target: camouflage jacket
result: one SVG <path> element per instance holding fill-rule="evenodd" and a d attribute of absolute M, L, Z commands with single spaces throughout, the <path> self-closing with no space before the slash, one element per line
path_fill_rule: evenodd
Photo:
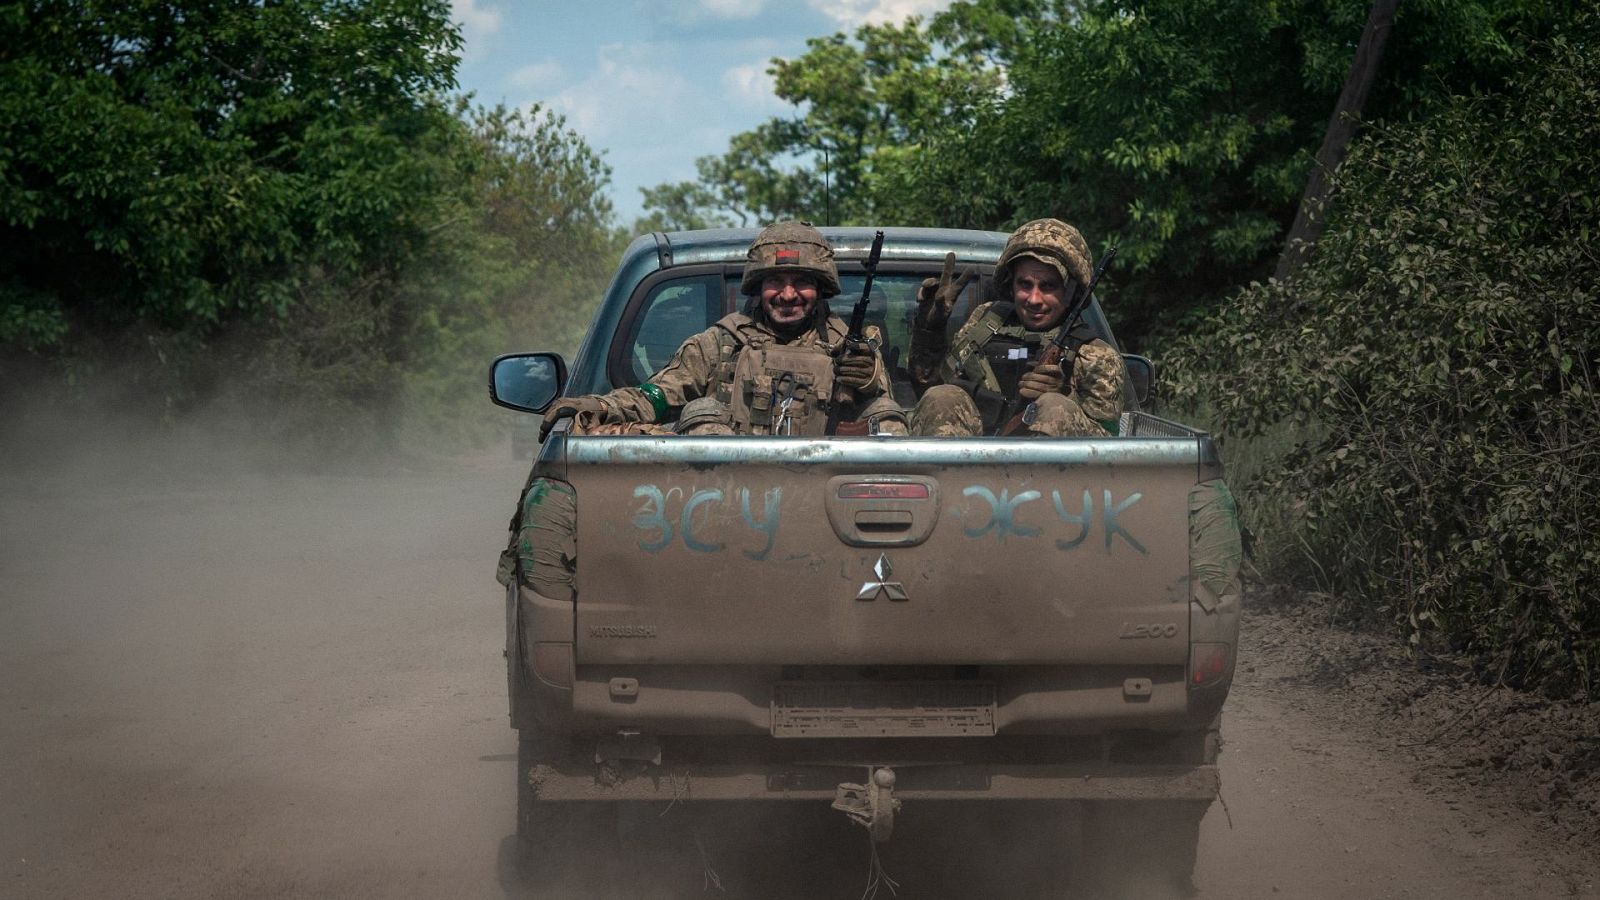
<path fill-rule="evenodd" d="M 1125 366 L 1119 353 L 1101 338 L 1095 338 L 1080 346 L 1071 368 L 1071 376 L 1060 392 L 1075 401 L 1090 419 L 1100 422 L 1115 422 L 1123 411 Z M 940 370 L 945 369 L 951 345 L 943 330 L 915 329 L 912 333 L 910 369 L 914 383 L 919 393 L 943 381 Z M 994 303 L 985 303 L 974 309 L 955 337 L 956 346 L 964 344 Z M 1048 343 L 1056 333 L 1052 330 L 1041 335 L 1044 343 Z"/>
<path fill-rule="evenodd" d="M 827 315 L 825 340 L 816 327 L 808 327 L 786 342 L 764 321 L 737 311 L 685 341 L 663 368 L 638 387 L 619 388 L 600 397 L 607 408 L 606 422 L 669 422 L 675 420 L 685 404 L 700 397 L 715 397 L 725 401 L 731 392 L 734 369 L 738 354 L 746 347 L 777 343 L 800 347 L 816 347 L 820 353 L 832 354 L 847 334 L 847 325 L 838 315 Z M 861 402 L 889 394 L 889 375 L 880 355 L 875 353 L 878 359 L 871 384 L 856 393 Z M 866 328 L 866 337 L 881 345 L 881 337 L 875 327 Z"/>

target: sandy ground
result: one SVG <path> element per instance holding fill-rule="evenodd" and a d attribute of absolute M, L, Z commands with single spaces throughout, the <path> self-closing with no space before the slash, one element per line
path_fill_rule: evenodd
<path fill-rule="evenodd" d="M 174 458 L 152 468 L 0 473 L 0 897 L 521 897 L 541 894 L 507 875 L 506 851 L 513 827 L 515 739 L 505 720 L 502 601 L 491 570 L 524 468 L 503 458 L 341 475 L 223 475 Z M 1252 662 L 1249 647 L 1225 720 L 1224 799 L 1205 820 L 1197 879 L 1203 898 L 1464 898 L 1597 896 L 1593 868 L 1542 838 L 1536 822 L 1421 783 L 1410 761 L 1382 750 L 1349 715 L 1324 715 L 1316 686 L 1298 683 L 1277 661 Z M 710 830 L 699 847 L 725 881 L 722 893 L 693 876 L 662 888 L 668 896 L 860 896 L 867 864 L 865 836 L 832 813 L 806 813 L 798 842 L 783 821 L 739 828 L 739 848 Z M 885 864 L 904 897 L 1052 895 L 1052 847 L 985 841 L 984 829 L 909 810 Z"/>

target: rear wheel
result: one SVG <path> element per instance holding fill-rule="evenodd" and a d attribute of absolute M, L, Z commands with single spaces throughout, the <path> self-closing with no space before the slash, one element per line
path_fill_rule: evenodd
<path fill-rule="evenodd" d="M 554 802 L 539 798 L 539 787 L 545 774 L 558 756 L 558 750 L 530 726 L 518 731 L 516 869 L 521 880 L 545 888 L 572 891 L 584 896 L 602 896 L 606 891 L 605 881 L 616 858 L 617 845 L 614 803 Z"/>
<path fill-rule="evenodd" d="M 1110 898 L 1187 897 L 1196 894 L 1192 875 L 1196 862 L 1200 825 L 1212 803 L 1211 799 L 1151 801 L 1101 801 L 1085 803 L 1081 820 L 1081 839 L 1075 878 L 1089 889 L 1091 896 Z M 1166 761 L 1199 766 L 1216 765 L 1221 747 L 1219 715 L 1205 728 L 1179 735 L 1164 753 Z"/>
<path fill-rule="evenodd" d="M 1200 824 L 1211 801 L 1145 801 L 1095 802 L 1086 804 L 1082 821 L 1082 841 L 1078 872 L 1084 885 L 1092 890 L 1091 895 L 1106 898 L 1187 897 L 1195 894 L 1193 879 Z"/>

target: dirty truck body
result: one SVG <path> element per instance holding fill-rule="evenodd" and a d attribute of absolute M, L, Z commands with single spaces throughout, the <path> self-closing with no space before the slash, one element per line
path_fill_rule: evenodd
<path fill-rule="evenodd" d="M 1117 436 L 1095 439 L 845 437 L 576 436 L 560 425 L 539 451 L 523 505 L 521 562 L 506 595 L 512 724 L 521 732 L 523 822 L 561 804 L 644 801 L 829 801 L 885 837 L 896 808 L 922 800 L 1055 800 L 1111 809 L 1120 804 L 1168 804 L 1190 833 L 1218 788 L 1215 725 L 1232 677 L 1238 626 L 1237 560 L 1215 564 L 1210 548 L 1238 546 L 1230 500 L 1219 518 L 1220 466 L 1209 436 L 1138 411 L 1131 390 Z M 561 392 L 599 392 L 646 376 L 686 337 L 745 302 L 735 292 L 750 231 L 648 235 L 630 247 Z M 885 332 L 885 359 L 902 381 L 916 285 L 952 251 L 984 272 L 970 296 L 984 298 L 1005 234 L 889 228 L 871 317 Z M 870 229 L 829 229 L 845 285 L 836 312 L 858 297 Z M 553 496 L 565 502 L 566 516 L 543 514 L 538 504 Z M 1097 306 L 1085 318 L 1111 340 Z"/>

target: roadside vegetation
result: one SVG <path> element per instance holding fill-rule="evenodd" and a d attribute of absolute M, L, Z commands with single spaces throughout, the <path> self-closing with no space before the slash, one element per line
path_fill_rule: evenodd
<path fill-rule="evenodd" d="M 140 3 L 90 1 L 79 4 L 19 3 L 0 9 L 0 233 L 0 390 L 12 404 L 46 390 L 171 422 L 202 408 L 238 410 L 257 437 L 320 451 L 387 442 L 412 422 L 457 435 L 482 418 L 476 394 L 487 356 L 527 342 L 570 348 L 600 283 L 614 244 L 606 167 L 599 154 L 549 112 L 486 109 L 452 96 L 460 39 L 443 0 Z"/>
<path fill-rule="evenodd" d="M 754 223 L 790 216 L 837 224 L 897 223 L 1004 229 L 1049 214 L 1074 222 L 1098 250 L 1119 246 L 1113 309 L 1120 337 L 1144 346 L 1155 336 L 1189 330 L 1192 320 L 1239 287 L 1272 274 L 1373 0 L 965 0 L 934 17 L 811 39 L 804 55 L 772 64 L 775 90 L 796 109 L 731 138 L 727 152 L 698 160 L 698 181 L 661 185 L 646 194 L 652 211 L 667 224 Z M 1425 0 L 1402 5 L 1364 118 L 1380 122 L 1418 116 L 1453 94 L 1497 90 L 1527 63 L 1527 46 L 1557 28 L 1579 5 L 1553 0 Z"/>
<path fill-rule="evenodd" d="M 1214 411 L 1215 427 L 1256 471 L 1241 483 L 1264 558 L 1274 574 L 1333 593 L 1366 610 L 1393 617 L 1416 642 L 1437 638 L 1476 657 L 1491 681 L 1542 687 L 1558 697 L 1593 698 L 1600 687 L 1600 611 L 1592 588 L 1600 573 L 1600 318 L 1600 208 L 1592 186 L 1600 183 L 1600 61 L 1594 52 L 1600 31 L 1593 16 L 1534 51 L 1528 67 L 1502 92 L 1452 98 L 1426 118 L 1375 129 L 1341 168 L 1327 229 L 1309 266 L 1290 282 L 1256 283 L 1227 299 L 1195 334 L 1166 349 L 1172 399 Z"/>
<path fill-rule="evenodd" d="M 483 434 L 482 363 L 495 352 L 532 345 L 572 349 L 623 241 L 637 230 L 759 224 L 790 216 L 831 224 L 918 224 L 1003 229 L 1049 214 L 1078 224 L 1098 250 L 1121 248 L 1102 292 L 1121 338 L 1162 362 L 1164 403 L 1209 421 L 1221 438 L 1265 574 L 1336 595 L 1348 613 L 1392 622 L 1417 645 L 1470 653 L 1485 679 L 1593 700 L 1600 675 L 1600 609 L 1591 600 L 1600 557 L 1597 274 L 1600 25 L 1586 4 L 1564 0 L 1418 0 L 1401 4 L 1356 136 L 1320 216 L 1321 241 L 1290 280 L 1272 277 L 1370 11 L 1372 0 L 962 0 L 936 16 L 813 38 L 799 57 L 772 61 L 775 89 L 795 110 L 733 137 L 725 152 L 699 159 L 696 179 L 647 189 L 646 218 L 625 228 L 614 219 L 604 157 L 547 110 L 486 109 L 458 96 L 454 75 L 461 43 L 444 0 L 85 3 L 17 3 L 0 13 L 0 413 L 44 391 L 175 422 L 204 409 L 239 409 L 256 436 L 317 449 L 402 443 L 401 431 L 461 440 Z"/>

